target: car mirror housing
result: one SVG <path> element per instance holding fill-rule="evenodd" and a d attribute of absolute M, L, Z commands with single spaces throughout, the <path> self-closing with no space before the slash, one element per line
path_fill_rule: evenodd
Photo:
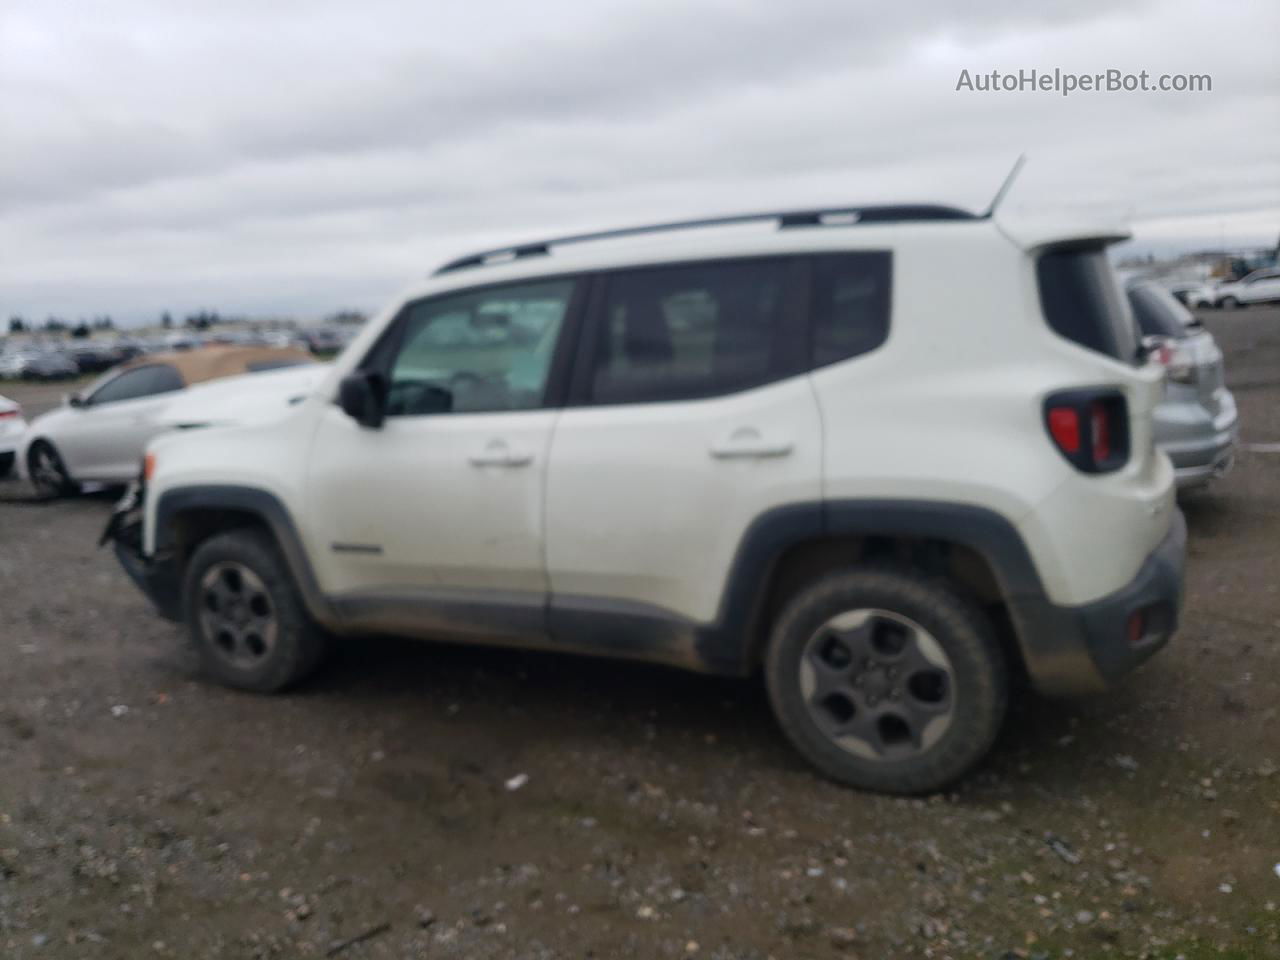
<path fill-rule="evenodd" d="M 387 392 L 385 378 L 380 374 L 372 372 L 357 372 L 344 377 L 340 383 L 339 394 L 339 402 L 343 411 L 354 419 L 362 426 L 374 429 L 380 428 L 385 418 L 386 396 Z"/>
<path fill-rule="evenodd" d="M 82 408 L 87 406 L 85 398 L 79 393 L 68 394 L 64 399 L 66 404 L 73 408 Z"/>

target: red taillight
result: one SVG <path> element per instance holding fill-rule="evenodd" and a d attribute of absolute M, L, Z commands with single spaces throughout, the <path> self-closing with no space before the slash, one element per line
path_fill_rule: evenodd
<path fill-rule="evenodd" d="M 1048 425 L 1051 436 L 1055 442 L 1064 453 L 1077 454 L 1081 448 L 1081 435 L 1079 417 L 1077 410 L 1071 407 L 1058 407 L 1048 409 Z"/>
<path fill-rule="evenodd" d="M 1111 456 L 1111 442 L 1107 408 L 1102 402 L 1094 402 L 1091 407 L 1090 417 L 1091 425 L 1091 439 L 1094 460 L 1098 462 L 1109 460 Z"/>
<path fill-rule="evenodd" d="M 0 419 L 17 418 L 21 416 L 21 408 L 17 408 L 12 410 L 0 410 Z"/>
<path fill-rule="evenodd" d="M 1128 407 L 1123 393 L 1113 388 L 1084 388 L 1059 392 L 1047 397 L 1044 407 L 1045 426 L 1052 440 L 1066 459 L 1084 473 L 1103 473 L 1119 469 L 1128 461 L 1130 453 Z"/>

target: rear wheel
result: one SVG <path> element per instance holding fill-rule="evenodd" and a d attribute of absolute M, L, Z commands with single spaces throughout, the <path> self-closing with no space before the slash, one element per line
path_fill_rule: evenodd
<path fill-rule="evenodd" d="M 58 497 L 70 495 L 77 491 L 77 486 L 70 476 L 58 452 L 51 442 L 42 439 L 34 442 L 29 449 L 27 458 L 28 474 L 38 494 L 44 497 Z"/>
<path fill-rule="evenodd" d="M 259 530 L 243 529 L 216 535 L 199 546 L 189 562 L 184 579 L 184 603 L 188 628 L 207 675 L 228 686 L 260 693 L 275 692 L 301 681 L 319 665 L 328 649 L 328 636 L 309 618 L 272 540 Z"/>
<path fill-rule="evenodd" d="M 790 740 L 821 772 L 836 780 L 861 788 L 894 793 L 923 793 L 940 789 L 967 772 L 986 754 L 999 730 L 1006 709 L 1008 682 L 1004 656 L 985 615 L 944 580 L 901 568 L 867 568 L 830 574 L 795 596 L 775 623 L 766 662 L 766 679 L 775 713 Z"/>

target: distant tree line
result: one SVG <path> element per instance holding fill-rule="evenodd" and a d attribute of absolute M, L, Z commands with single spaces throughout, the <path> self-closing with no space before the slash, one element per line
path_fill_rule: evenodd
<path fill-rule="evenodd" d="M 10 333 L 38 332 L 55 333 L 69 333 L 76 338 L 88 338 L 93 331 L 108 331 L 117 329 L 113 318 L 106 314 L 89 319 L 81 318 L 74 324 L 56 316 L 49 316 L 42 325 L 18 315 L 9 317 L 8 328 Z M 195 330 L 204 330 L 226 323 L 237 322 L 242 318 L 224 317 L 216 311 L 202 309 L 185 316 L 182 326 Z M 351 309 L 343 309 L 327 315 L 323 321 L 328 324 L 364 324 L 368 316 L 362 311 Z M 160 318 L 160 325 L 167 330 L 175 327 L 175 319 L 169 311 L 164 311 Z"/>
<path fill-rule="evenodd" d="M 20 316 L 10 316 L 8 327 L 10 333 L 34 332 L 38 330 L 51 333 L 70 332 L 73 337 L 86 338 L 94 331 L 107 331 L 116 329 L 114 321 L 110 316 L 104 315 L 86 320 L 82 318 L 74 325 L 58 317 L 49 316 L 41 327 L 33 321 L 29 321 Z"/>

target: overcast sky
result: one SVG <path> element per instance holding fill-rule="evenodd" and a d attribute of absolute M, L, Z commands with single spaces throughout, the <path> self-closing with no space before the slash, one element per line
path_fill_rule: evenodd
<path fill-rule="evenodd" d="M 0 316 L 111 315 L 132 321 L 199 308 L 309 317 L 345 306 L 374 309 L 451 253 L 561 230 L 774 206 L 923 199 L 983 208 L 1020 151 L 1030 162 L 1009 199 L 1010 216 L 1074 209 L 1131 219 L 1145 244 L 1274 243 L 1280 230 L 1280 5 L 1273 0 L 1119 0 L 856 3 L 845 0 L 688 0 L 435 3 L 329 0 L 217 0 L 213 2 L 2 0 L 0 4 Z M 1212 93 L 957 93 L 959 74 L 1056 68 L 1081 73 L 1107 70 L 1211 74 Z"/>

